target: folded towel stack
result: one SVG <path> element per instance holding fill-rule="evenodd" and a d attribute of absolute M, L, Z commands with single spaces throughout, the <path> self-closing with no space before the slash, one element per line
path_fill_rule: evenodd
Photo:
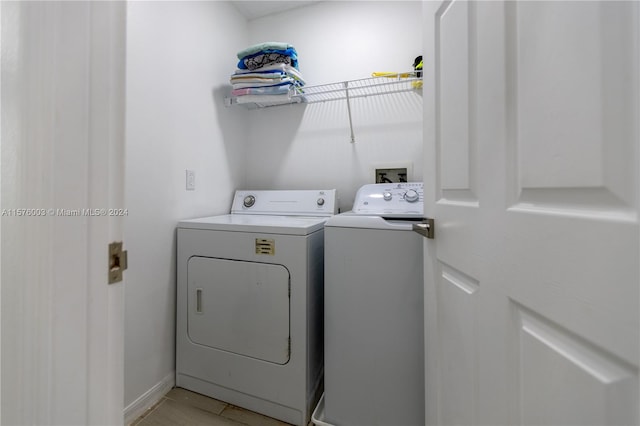
<path fill-rule="evenodd" d="M 233 87 L 231 95 L 236 97 L 238 103 L 253 103 L 274 104 L 291 102 L 290 89 L 301 94 L 305 82 L 298 68 L 298 61 L 296 49 L 290 44 L 278 42 L 267 42 L 251 46 L 237 53 L 239 61 L 235 73 L 231 75 L 230 81 Z"/>

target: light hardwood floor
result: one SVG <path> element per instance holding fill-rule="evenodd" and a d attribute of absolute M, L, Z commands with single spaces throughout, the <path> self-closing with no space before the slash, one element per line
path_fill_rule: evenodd
<path fill-rule="evenodd" d="M 290 424 L 214 399 L 180 388 L 173 388 L 153 407 L 131 424 L 131 426 L 194 426 L 198 425 L 219 426 L 290 426 Z"/>

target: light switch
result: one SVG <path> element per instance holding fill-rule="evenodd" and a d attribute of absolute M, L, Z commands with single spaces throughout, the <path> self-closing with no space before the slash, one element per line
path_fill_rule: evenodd
<path fill-rule="evenodd" d="M 195 190 L 195 171 L 191 170 L 186 170 L 186 190 Z"/>

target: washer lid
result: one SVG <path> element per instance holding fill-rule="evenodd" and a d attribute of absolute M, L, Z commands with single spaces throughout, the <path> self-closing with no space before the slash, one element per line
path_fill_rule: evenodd
<path fill-rule="evenodd" d="M 178 228 L 240 232 L 247 232 L 269 234 L 294 235 L 307 235 L 322 229 L 328 217 L 292 216 L 245 215 L 239 214 L 231 214 L 179 221 Z"/>
<path fill-rule="evenodd" d="M 370 216 L 354 214 L 353 212 L 347 212 L 332 217 L 325 223 L 325 228 L 335 227 L 340 228 L 376 229 L 381 230 L 406 231 L 412 232 L 412 225 L 421 219 L 395 218 L 384 218 L 381 216 Z"/>
<path fill-rule="evenodd" d="M 361 215 L 373 215 L 391 218 L 422 218 L 424 210 L 423 182 L 411 182 L 409 183 L 368 184 L 361 187 L 356 194 L 352 214 Z"/>

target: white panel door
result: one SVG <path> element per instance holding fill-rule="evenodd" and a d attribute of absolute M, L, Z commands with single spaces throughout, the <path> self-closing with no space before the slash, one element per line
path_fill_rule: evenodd
<path fill-rule="evenodd" d="M 424 1 L 425 61 L 425 214 L 436 219 L 435 241 L 425 240 L 426 419 L 430 425 L 637 425 L 639 421 L 638 362 L 640 357 L 639 272 L 639 199 L 640 2 L 469 2 L 457 1 Z"/>

